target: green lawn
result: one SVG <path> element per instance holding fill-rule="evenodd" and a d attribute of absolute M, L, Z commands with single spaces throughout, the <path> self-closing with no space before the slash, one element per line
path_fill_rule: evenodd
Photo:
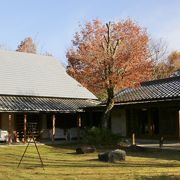
<path fill-rule="evenodd" d="M 78 155 L 74 153 L 76 146 L 70 146 L 66 145 L 60 146 L 49 146 L 41 145 L 43 146 L 38 146 L 45 166 L 44 171 L 41 167 L 36 150 L 34 146 L 29 147 L 27 152 L 19 168 L 17 168 L 18 163 L 24 151 L 25 147 L 16 147 L 10 146 L 4 147 L 0 147 L 0 179 L 49 179 L 65 179 L 69 180 L 78 179 L 92 180 L 97 179 L 112 179 L 110 180 L 119 179 L 180 179 L 180 152 L 176 151 L 168 151 L 164 152 L 156 151 L 150 151 L 138 153 L 127 152 L 127 156 L 126 161 L 122 162 L 114 163 L 109 163 L 99 162 L 97 159 L 97 153 L 89 154 Z"/>

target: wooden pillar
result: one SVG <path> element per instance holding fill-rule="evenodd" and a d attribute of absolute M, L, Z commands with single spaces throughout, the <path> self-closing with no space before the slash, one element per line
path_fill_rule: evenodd
<path fill-rule="evenodd" d="M 27 116 L 28 115 L 24 114 L 24 143 L 28 142 L 27 141 Z"/>
<path fill-rule="evenodd" d="M 11 144 L 12 142 L 12 116 L 13 115 L 9 114 L 8 119 L 8 144 Z"/>
<path fill-rule="evenodd" d="M 81 117 L 80 113 L 77 117 L 77 124 L 80 129 L 81 126 Z"/>
<path fill-rule="evenodd" d="M 179 118 L 178 122 L 179 126 L 178 129 L 179 127 L 179 140 L 180 138 L 180 109 L 179 112 Z"/>
<path fill-rule="evenodd" d="M 77 117 L 77 121 L 78 131 L 78 141 L 80 141 L 80 134 L 81 120 L 81 116 L 80 113 Z"/>
<path fill-rule="evenodd" d="M 55 114 L 53 114 L 52 119 L 52 142 L 54 142 L 55 138 L 55 121 L 56 119 Z"/>

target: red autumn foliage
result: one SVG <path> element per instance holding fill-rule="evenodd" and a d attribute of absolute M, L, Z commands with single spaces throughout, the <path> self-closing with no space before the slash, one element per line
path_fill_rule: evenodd
<path fill-rule="evenodd" d="M 130 19 L 115 23 L 114 22 L 103 25 L 100 20 L 95 20 L 91 22 L 87 22 L 83 28 L 82 25 L 80 31 L 76 33 L 72 42 L 73 47 L 69 49 L 67 53 L 68 63 L 67 72 L 73 77 L 86 87 L 97 95 L 105 93 L 107 98 L 107 105 L 106 112 L 112 109 L 113 105 L 113 101 L 114 93 L 125 87 L 136 86 L 138 85 L 140 81 L 149 79 L 151 70 L 150 51 L 149 53 L 148 45 L 149 39 L 146 30 L 142 28 L 134 22 Z M 108 125 L 106 124 L 104 127 Z"/>
<path fill-rule="evenodd" d="M 36 54 L 36 46 L 31 37 L 28 37 L 26 38 L 22 41 L 21 42 L 18 46 L 17 50 L 15 51 L 30 53 Z"/>
<path fill-rule="evenodd" d="M 180 52 L 176 51 L 175 51 L 171 53 L 168 57 L 166 61 L 162 62 L 160 62 L 154 65 L 153 72 L 153 79 L 158 79 L 165 78 L 169 77 L 178 70 L 180 70 Z"/>
<path fill-rule="evenodd" d="M 111 23 L 111 46 L 113 46 L 108 48 L 112 48 L 118 40 L 119 42 L 116 53 L 114 55 L 110 52 L 105 51 L 103 47 L 104 43 L 106 47 L 106 43 L 107 29 L 99 20 L 95 20 L 91 22 L 86 23 L 85 27 L 81 29 L 81 31 L 76 33 L 73 40 L 73 47 L 67 51 L 68 65 L 67 72 L 76 79 L 89 89 L 96 94 L 107 88 L 112 87 L 115 91 L 120 89 L 126 87 L 137 85 L 140 81 L 148 79 L 150 74 L 149 71 L 150 64 L 148 60 L 149 55 L 148 42 L 148 36 L 145 30 L 141 28 L 136 24 L 132 21 L 128 19 L 128 20 L 121 22 L 115 23 Z M 111 84 L 108 82 L 111 81 Z"/>

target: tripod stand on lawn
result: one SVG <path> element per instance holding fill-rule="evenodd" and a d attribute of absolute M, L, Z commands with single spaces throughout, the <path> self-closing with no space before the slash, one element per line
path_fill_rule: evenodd
<path fill-rule="evenodd" d="M 40 160 L 42 168 L 44 169 L 44 165 L 39 151 L 38 148 L 38 147 L 35 140 L 34 134 L 36 130 L 37 124 L 38 123 L 31 123 L 33 122 L 29 123 L 28 124 L 27 128 L 28 126 L 28 142 L 23 154 L 18 164 L 17 168 L 19 167 L 22 161 L 29 146 L 29 145 L 31 142 L 34 143 L 35 146 Z"/>

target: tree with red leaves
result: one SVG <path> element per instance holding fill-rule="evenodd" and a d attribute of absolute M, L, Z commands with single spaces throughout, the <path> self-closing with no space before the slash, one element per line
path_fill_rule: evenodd
<path fill-rule="evenodd" d="M 148 47 L 149 39 L 146 30 L 137 25 L 136 23 L 129 19 L 116 23 L 110 22 L 104 25 L 98 20 L 94 20 L 93 22 L 87 22 L 83 28 L 81 25 L 81 30 L 75 34 L 72 44 L 73 46 L 67 52 L 68 64 L 67 71 L 68 73 L 91 91 L 98 95 L 105 93 L 107 99 L 106 103 L 106 107 L 102 121 L 102 128 L 108 128 L 110 124 L 110 112 L 114 105 L 114 100 L 113 100 L 115 92 L 123 88 L 133 86 L 137 86 L 140 81 L 149 79 L 150 74 L 151 70 L 151 66 L 150 53 Z"/>
<path fill-rule="evenodd" d="M 177 71 L 180 71 L 180 52 L 176 51 L 171 52 L 170 54 L 165 61 L 160 62 L 155 64 L 153 70 L 152 78 L 154 79 L 158 79 L 167 78 L 173 75 L 174 73 L 175 75 Z"/>
<path fill-rule="evenodd" d="M 26 38 L 22 41 L 21 42 L 18 47 L 16 51 L 30 53 L 36 54 L 36 46 L 31 37 L 28 37 Z"/>

